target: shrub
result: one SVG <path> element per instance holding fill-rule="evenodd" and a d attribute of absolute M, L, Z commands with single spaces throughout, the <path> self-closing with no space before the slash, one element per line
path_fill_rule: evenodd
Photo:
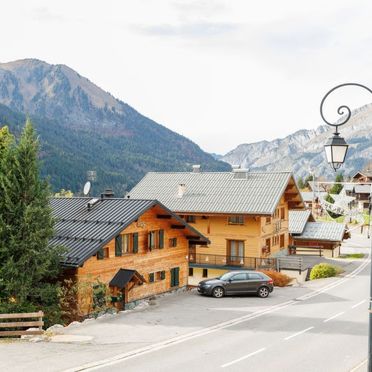
<path fill-rule="evenodd" d="M 273 284 L 274 286 L 283 287 L 287 286 L 292 280 L 290 277 L 282 273 L 270 270 L 259 270 L 268 276 L 272 279 L 273 279 Z"/>
<path fill-rule="evenodd" d="M 321 263 L 316 265 L 312 268 L 310 275 L 310 280 L 332 277 L 333 277 L 343 272 L 343 269 L 337 266 L 332 265 L 325 263 Z"/>

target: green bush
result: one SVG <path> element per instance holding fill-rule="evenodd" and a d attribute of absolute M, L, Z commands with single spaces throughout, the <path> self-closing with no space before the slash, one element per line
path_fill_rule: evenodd
<path fill-rule="evenodd" d="M 336 276 L 338 273 L 342 272 L 342 269 L 326 263 L 320 263 L 322 264 L 315 265 L 312 269 L 310 275 L 310 280 L 325 278 L 332 277 Z"/>

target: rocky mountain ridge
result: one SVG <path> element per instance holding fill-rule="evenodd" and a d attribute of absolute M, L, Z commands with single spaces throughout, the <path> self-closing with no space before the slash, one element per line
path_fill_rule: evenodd
<path fill-rule="evenodd" d="M 298 176 L 306 176 L 310 171 L 314 171 L 318 176 L 334 177 L 334 173 L 325 160 L 324 145 L 333 132 L 333 128 L 324 125 L 312 130 L 300 130 L 284 138 L 253 143 L 242 144 L 238 146 L 220 159 L 232 165 L 239 165 L 244 168 L 248 168 L 252 170 L 270 171 L 279 170 L 291 170 Z M 362 168 L 372 160 L 372 103 L 353 111 L 352 116 L 348 123 L 339 128 L 341 134 L 350 146 L 345 164 L 340 170 L 347 175 L 351 175 Z"/>

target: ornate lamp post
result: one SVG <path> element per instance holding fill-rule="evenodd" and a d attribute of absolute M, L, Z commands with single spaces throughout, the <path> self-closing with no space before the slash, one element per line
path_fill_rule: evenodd
<path fill-rule="evenodd" d="M 324 145 L 325 149 L 327 161 L 336 172 L 341 167 L 345 160 L 348 148 L 348 145 L 338 131 L 338 127 L 347 123 L 351 116 L 351 111 L 349 107 L 345 105 L 338 106 L 337 113 L 340 115 L 347 115 L 341 120 L 340 120 L 335 124 L 328 122 L 323 115 L 323 106 L 326 99 L 331 93 L 337 89 L 347 86 L 355 86 L 363 88 L 372 94 L 372 90 L 362 84 L 356 83 L 345 83 L 335 87 L 328 92 L 323 98 L 320 105 L 320 113 L 324 122 L 329 125 L 335 127 L 335 131 L 332 137 L 328 139 L 327 143 Z M 371 261 L 370 284 L 369 309 L 369 326 L 368 349 L 368 371 L 372 372 L 372 259 Z M 372 220 L 372 183 L 371 186 L 371 192 L 369 198 L 369 232 L 370 232 Z M 371 241 L 371 249 L 370 256 L 372 253 L 372 239 L 369 233 L 368 237 Z"/>

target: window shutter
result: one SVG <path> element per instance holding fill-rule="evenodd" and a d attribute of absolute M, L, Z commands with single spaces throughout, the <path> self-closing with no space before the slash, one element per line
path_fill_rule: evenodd
<path fill-rule="evenodd" d="M 115 257 L 122 256 L 122 237 L 121 235 L 117 235 L 115 239 Z"/>
<path fill-rule="evenodd" d="M 178 267 L 174 269 L 175 271 L 175 275 L 174 286 L 179 286 L 179 269 L 180 271 L 179 267 Z"/>
<path fill-rule="evenodd" d="M 165 271 L 161 271 L 160 278 L 161 276 L 161 280 L 164 280 L 165 278 Z"/>
<path fill-rule="evenodd" d="M 149 250 L 152 250 L 152 235 L 150 231 L 148 234 L 148 237 L 147 246 Z"/>
<path fill-rule="evenodd" d="M 150 283 L 154 282 L 154 273 L 150 273 L 149 276 L 149 281 Z"/>
<path fill-rule="evenodd" d="M 172 269 L 170 270 L 171 278 L 170 283 L 170 287 L 174 287 L 174 280 L 175 276 L 174 273 L 174 269 Z"/>
<path fill-rule="evenodd" d="M 97 253 L 97 259 L 102 260 L 104 257 L 104 252 L 102 247 Z"/>
<path fill-rule="evenodd" d="M 138 253 L 138 233 L 134 233 L 133 236 L 133 253 Z"/>
<path fill-rule="evenodd" d="M 159 249 L 165 248 L 164 247 L 164 230 L 159 230 Z"/>

